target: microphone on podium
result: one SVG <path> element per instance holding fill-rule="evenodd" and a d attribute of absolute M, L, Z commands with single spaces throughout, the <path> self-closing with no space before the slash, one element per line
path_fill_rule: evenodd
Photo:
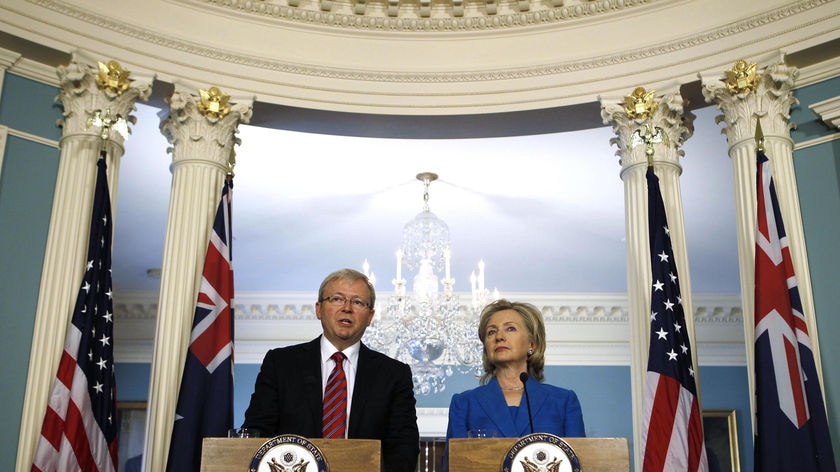
<path fill-rule="evenodd" d="M 520 375 L 520 379 L 522 382 L 525 395 L 529 421 L 531 432 L 532 435 L 534 432 L 533 420 L 532 417 L 529 397 L 527 387 L 527 381 L 529 377 L 528 372 L 522 372 Z"/>

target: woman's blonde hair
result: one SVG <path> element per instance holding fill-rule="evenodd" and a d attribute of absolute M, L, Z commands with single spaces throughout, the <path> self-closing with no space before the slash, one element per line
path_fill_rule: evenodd
<path fill-rule="evenodd" d="M 539 381 L 543 381 L 544 375 L 545 352 L 546 346 L 545 324 L 541 313 L 534 305 L 523 302 L 512 302 L 505 299 L 500 299 L 487 305 L 481 312 L 477 334 L 483 346 L 484 344 L 487 326 L 492 315 L 503 310 L 513 310 L 520 314 L 524 325 L 528 333 L 529 339 L 534 345 L 534 352 L 528 358 L 528 368 L 529 374 Z M 495 374 L 496 366 L 490 362 L 485 349 L 482 348 L 482 357 L 484 372 L 480 379 L 480 384 L 486 384 Z"/>

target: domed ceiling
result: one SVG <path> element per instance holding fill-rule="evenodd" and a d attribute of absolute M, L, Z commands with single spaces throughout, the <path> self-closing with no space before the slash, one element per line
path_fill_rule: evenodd
<path fill-rule="evenodd" d="M 700 77 L 719 77 L 740 58 L 765 65 L 782 61 L 811 71 L 802 80 L 818 80 L 822 61 L 836 61 L 840 24 L 837 3 L 829 0 L 738 2 L 719 0 L 150 0 L 136 2 L 5 0 L 0 5 L 0 43 L 9 71 L 55 84 L 54 67 L 75 58 L 86 63 L 115 59 L 134 74 L 156 77 L 152 100 L 138 106 L 138 118 L 121 164 L 113 277 L 119 290 L 156 290 L 156 281 L 145 276 L 147 269 L 160 267 L 170 181 L 167 144 L 157 128 L 173 86 L 196 90 L 216 85 L 234 101 L 254 101 L 251 122 L 240 127 L 234 202 L 234 253 L 238 291 L 313 291 L 326 273 L 341 266 L 360 267 L 366 257 L 378 274 L 380 290 L 389 290 L 402 226 L 422 208 L 422 185 L 413 177 L 424 170 L 441 174 L 431 189 L 431 209 L 451 226 L 456 290 L 468 290 L 467 277 L 479 259 L 487 261 L 488 282 L 505 292 L 621 292 L 625 290 L 623 192 L 611 129 L 600 122 L 600 103 L 618 101 L 639 85 L 661 93 L 682 93 L 696 117 L 694 136 L 686 142 L 682 187 L 693 290 L 703 293 L 739 292 L 732 178 L 726 142 L 699 92 Z"/>
<path fill-rule="evenodd" d="M 658 90 L 696 81 L 700 72 L 720 74 L 741 57 L 762 63 L 779 61 L 782 50 L 789 54 L 837 38 L 837 5 L 828 0 L 740 2 L 721 0 L 500 0 L 149 0 L 141 2 L 104 3 L 93 0 L 6 0 L 3 6 L 3 31 L 66 52 L 77 50 L 97 59 L 116 58 L 135 73 L 150 73 L 164 83 L 214 84 L 233 96 L 256 98 L 259 102 L 323 110 L 408 115 L 472 114 L 541 109 L 598 101 L 598 97 L 621 97 L 638 85 Z"/>

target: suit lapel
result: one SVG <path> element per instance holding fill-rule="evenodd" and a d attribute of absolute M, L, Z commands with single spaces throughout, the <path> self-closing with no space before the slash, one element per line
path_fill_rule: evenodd
<path fill-rule="evenodd" d="M 358 435 L 362 417 L 367 400 L 371 397 L 371 393 L 377 380 L 377 375 L 374 357 L 370 349 L 363 344 L 360 344 L 358 366 L 357 366 L 348 427 L 348 439 Z"/>
<path fill-rule="evenodd" d="M 488 417 L 501 437 L 515 437 L 517 428 L 511 416 L 500 387 L 496 379 L 492 378 L 484 388 L 478 398 L 479 403 L 486 416 Z"/>
<path fill-rule="evenodd" d="M 531 417 L 537 429 L 537 420 L 540 411 L 548 397 L 547 390 L 537 381 L 531 376 L 527 382 L 527 387 L 528 395 L 523 394 L 517 414 L 516 421 L 517 436 L 523 436 L 531 433 L 531 429 L 528 408 L 528 402 L 530 402 Z"/>
<path fill-rule="evenodd" d="M 304 345 L 302 355 L 300 367 L 300 373 L 304 376 L 303 383 L 305 391 L 305 396 L 310 411 L 314 429 L 320 435 L 323 412 L 323 392 L 321 366 L 320 343 L 320 336 L 314 340 Z"/>

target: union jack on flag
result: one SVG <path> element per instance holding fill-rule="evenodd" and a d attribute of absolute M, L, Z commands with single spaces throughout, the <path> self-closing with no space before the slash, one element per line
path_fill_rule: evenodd
<path fill-rule="evenodd" d="M 650 341 L 645 393 L 643 400 L 643 423 L 642 448 L 644 452 L 643 472 L 702 472 L 709 471 L 702 425 L 702 418 L 691 348 L 681 299 L 678 275 L 673 253 L 665 210 L 658 178 L 649 166 L 647 171 L 649 226 L 652 277 L 650 327 Z"/>
<path fill-rule="evenodd" d="M 755 371 L 756 387 L 755 470 L 759 472 L 780 471 L 836 471 L 835 463 L 824 405 L 807 327 L 802 310 L 800 296 L 768 159 L 760 148 L 757 153 L 757 213 L 755 259 Z"/>
<path fill-rule="evenodd" d="M 231 244 L 232 240 L 231 223 L 231 207 L 232 179 L 228 178 L 224 185 L 209 242 L 185 366 L 176 409 L 176 415 L 166 471 L 179 472 L 199 472 L 202 441 L 204 437 L 226 437 L 229 429 L 233 427 L 233 341 L 234 327 L 233 304 L 234 294 Z"/>

